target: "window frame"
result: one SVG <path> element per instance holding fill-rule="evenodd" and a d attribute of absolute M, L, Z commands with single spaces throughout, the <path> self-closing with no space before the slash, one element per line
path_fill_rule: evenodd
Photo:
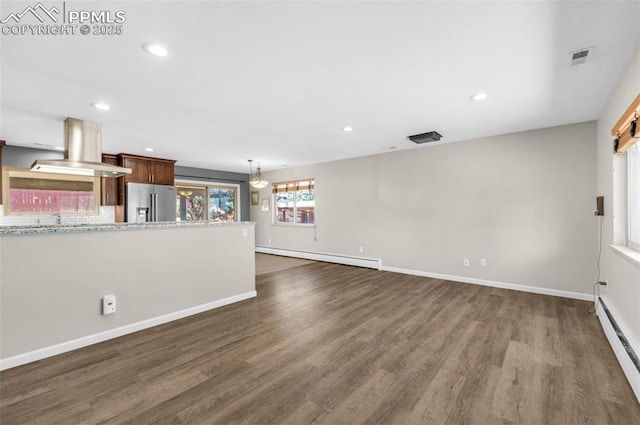
<path fill-rule="evenodd" d="M 627 246 L 631 249 L 640 252 L 640 223 L 632 223 L 633 218 L 640 218 L 640 211 L 634 211 L 635 205 L 638 205 L 640 196 L 640 182 L 631 183 L 634 175 L 640 175 L 640 144 L 636 143 L 627 150 Z M 631 238 L 633 231 L 637 236 L 637 240 Z"/>
<path fill-rule="evenodd" d="M 272 225 L 288 227 L 305 227 L 310 228 L 316 226 L 315 213 L 316 208 L 315 199 L 315 178 L 307 178 L 296 180 L 272 183 L 271 204 L 273 210 L 272 215 Z M 294 192 L 293 203 L 293 222 L 282 222 L 278 220 L 278 207 L 276 204 L 276 198 L 278 191 L 278 186 L 284 186 L 282 185 L 291 186 L 292 190 L 285 190 L 280 192 Z M 308 190 L 313 190 L 313 223 L 303 223 L 297 222 L 297 216 L 298 208 L 297 204 L 298 200 L 297 193 L 299 191 L 306 191 Z M 307 184 L 300 184 L 309 182 Z"/>
<path fill-rule="evenodd" d="M 181 187 L 197 189 L 205 189 L 205 209 L 206 219 L 204 220 L 193 221 L 194 223 L 200 221 L 213 221 L 209 219 L 209 210 L 210 206 L 209 202 L 210 193 L 210 189 L 215 188 L 234 188 L 236 191 L 236 198 L 234 202 L 234 222 L 236 223 L 241 222 L 241 184 L 221 182 L 210 180 L 181 180 L 175 179 L 174 184 L 175 188 Z"/>

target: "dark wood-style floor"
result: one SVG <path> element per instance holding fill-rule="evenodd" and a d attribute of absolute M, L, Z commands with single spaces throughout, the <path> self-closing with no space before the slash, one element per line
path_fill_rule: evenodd
<path fill-rule="evenodd" d="M 258 276 L 256 283 L 259 297 L 1 373 L 0 415 L 2 425 L 19 424 L 312 424 L 351 424 L 606 425 L 640 425 L 640 408 L 594 316 L 588 315 L 586 302 L 323 263 L 314 263 Z"/>

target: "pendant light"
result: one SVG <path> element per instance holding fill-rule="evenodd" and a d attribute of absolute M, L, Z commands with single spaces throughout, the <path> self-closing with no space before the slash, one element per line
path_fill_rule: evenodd
<path fill-rule="evenodd" d="M 266 187 L 269 183 L 263 176 L 261 172 L 260 163 L 258 163 L 256 174 L 254 176 L 252 169 L 252 164 L 253 160 L 248 160 L 250 168 L 249 183 L 252 187 L 260 189 Z"/>

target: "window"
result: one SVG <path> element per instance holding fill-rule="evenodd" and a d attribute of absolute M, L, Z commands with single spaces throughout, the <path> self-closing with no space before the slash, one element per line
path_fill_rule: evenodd
<path fill-rule="evenodd" d="M 614 138 L 614 153 L 620 154 L 627 153 L 627 204 L 628 208 L 627 213 L 627 246 L 635 250 L 640 251 L 640 92 L 634 100 L 620 117 L 610 132 Z"/>
<path fill-rule="evenodd" d="M 177 208 L 176 221 L 196 221 L 205 219 L 206 203 L 206 188 L 201 187 L 183 186 L 176 186 L 176 204 Z"/>
<path fill-rule="evenodd" d="M 640 251 L 640 143 L 637 143 L 627 150 L 628 160 L 628 246 L 636 250 Z"/>
<path fill-rule="evenodd" d="M 314 192 L 315 184 L 314 179 L 307 179 L 303 180 L 273 183 L 272 188 L 274 208 L 274 223 L 300 225 L 314 225 L 314 213 L 315 207 Z"/>
<path fill-rule="evenodd" d="M 217 222 L 230 222 L 237 221 L 239 216 L 239 212 L 237 208 L 238 202 L 239 187 L 236 185 L 227 185 L 219 184 L 203 185 L 184 183 L 176 183 L 176 221 L 188 221 L 209 220 Z"/>
<path fill-rule="evenodd" d="M 209 220 L 221 222 L 231 222 L 235 221 L 235 208 L 237 191 L 235 187 L 225 186 L 216 186 L 212 187 L 209 187 Z"/>
<path fill-rule="evenodd" d="M 28 215 L 41 215 L 62 214 L 93 215 L 99 213 L 100 187 L 98 178 L 86 176 L 65 175 L 39 172 L 32 172 L 28 170 L 12 167 L 4 167 L 4 189 L 3 193 L 4 199 L 4 214 L 9 215 L 17 214 Z"/>

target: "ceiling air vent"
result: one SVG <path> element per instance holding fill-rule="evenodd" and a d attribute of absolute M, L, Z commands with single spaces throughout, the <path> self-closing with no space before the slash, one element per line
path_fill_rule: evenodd
<path fill-rule="evenodd" d="M 571 53 L 571 65 L 580 65 L 585 63 L 589 54 L 590 50 L 590 48 L 585 48 L 572 52 Z"/>
<path fill-rule="evenodd" d="M 430 132 L 408 136 L 408 138 L 412 141 L 417 144 L 421 144 L 425 143 L 439 141 L 441 138 L 443 136 L 436 131 L 432 131 Z"/>

